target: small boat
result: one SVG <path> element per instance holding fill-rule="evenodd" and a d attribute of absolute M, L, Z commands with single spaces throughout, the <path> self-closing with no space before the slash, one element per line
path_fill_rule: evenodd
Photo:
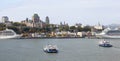
<path fill-rule="evenodd" d="M 45 51 L 43 52 L 52 53 L 58 53 L 58 49 L 56 45 L 46 45 L 43 50 Z"/>
<path fill-rule="evenodd" d="M 110 41 L 107 41 L 103 40 L 99 42 L 99 46 L 104 47 L 112 47 L 112 45 L 108 42 Z"/>

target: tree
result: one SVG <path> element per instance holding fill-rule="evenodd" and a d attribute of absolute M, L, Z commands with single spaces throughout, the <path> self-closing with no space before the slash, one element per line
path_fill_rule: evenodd
<path fill-rule="evenodd" d="M 48 34 L 50 31 L 50 24 L 46 24 L 45 29 Z"/>
<path fill-rule="evenodd" d="M 63 26 L 59 26 L 59 31 L 63 31 L 64 30 Z"/>
<path fill-rule="evenodd" d="M 50 24 L 50 31 L 55 31 L 57 28 L 54 24 Z"/>
<path fill-rule="evenodd" d="M 88 32 L 86 31 L 91 31 L 91 27 L 89 26 L 85 26 L 83 29 L 83 31 Z"/>
<path fill-rule="evenodd" d="M 22 29 L 22 33 L 29 33 L 31 29 L 30 27 L 23 27 Z"/>
<path fill-rule="evenodd" d="M 15 23 L 12 23 L 12 26 L 26 26 L 26 24 L 21 23 L 17 22 L 13 22 Z"/>
<path fill-rule="evenodd" d="M 11 24 L 14 26 L 18 26 L 22 25 L 18 22 L 15 22 Z"/>
<path fill-rule="evenodd" d="M 64 26 L 64 31 L 69 31 L 69 26 Z"/>
<path fill-rule="evenodd" d="M 73 30 L 77 28 L 75 26 L 71 26 L 71 27 L 69 28 Z"/>
<path fill-rule="evenodd" d="M 20 32 L 19 28 L 18 28 L 14 26 L 10 26 L 6 28 L 14 30 L 16 33 L 20 34 Z"/>
<path fill-rule="evenodd" d="M 75 26 L 71 26 L 70 29 L 71 32 L 73 32 L 77 29 L 76 28 Z"/>
<path fill-rule="evenodd" d="M 78 26 L 77 29 L 79 32 L 84 30 L 83 29 L 81 26 L 80 26 Z"/>
<path fill-rule="evenodd" d="M 0 31 L 5 29 L 6 27 L 7 26 L 3 23 L 0 23 Z"/>

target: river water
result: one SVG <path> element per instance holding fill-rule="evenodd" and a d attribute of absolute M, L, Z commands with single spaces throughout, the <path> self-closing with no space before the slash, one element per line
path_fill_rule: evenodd
<path fill-rule="evenodd" d="M 105 40 L 109 40 L 113 46 L 114 47 L 108 48 L 100 47 L 99 48 L 98 43 L 100 39 L 86 39 L 78 38 L 76 39 L 8 39 L 0 40 L 0 61 L 120 61 L 120 39 L 107 39 Z M 46 53 L 43 51 L 43 47 L 47 44 L 56 44 L 58 46 L 59 50 L 59 52 L 57 53 Z"/>

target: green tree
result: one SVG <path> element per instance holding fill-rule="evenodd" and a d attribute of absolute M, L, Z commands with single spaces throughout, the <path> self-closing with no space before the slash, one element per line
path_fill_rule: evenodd
<path fill-rule="evenodd" d="M 54 24 L 50 24 L 50 30 L 51 32 L 56 30 L 57 28 Z"/>
<path fill-rule="evenodd" d="M 4 23 L 0 23 L 0 31 L 6 29 L 6 25 Z"/>
<path fill-rule="evenodd" d="M 18 26 L 22 25 L 18 22 L 15 22 L 11 24 L 14 26 Z"/>
<path fill-rule="evenodd" d="M 64 26 L 64 31 L 69 31 L 69 26 Z"/>
<path fill-rule="evenodd" d="M 83 31 L 88 32 L 86 31 L 91 31 L 91 27 L 89 26 L 85 26 L 83 29 Z"/>
<path fill-rule="evenodd" d="M 76 28 L 75 26 L 70 26 L 70 31 L 73 32 L 77 29 Z"/>
<path fill-rule="evenodd" d="M 80 26 L 78 26 L 77 29 L 79 32 L 83 31 L 83 28 Z"/>
<path fill-rule="evenodd" d="M 17 34 L 20 34 L 20 32 L 19 28 L 18 28 L 14 26 L 10 26 L 6 28 L 14 30 Z"/>
<path fill-rule="evenodd" d="M 46 32 L 46 33 L 50 33 L 51 32 L 50 28 L 50 24 L 46 24 L 45 28 Z"/>
<path fill-rule="evenodd" d="M 75 26 L 71 26 L 71 27 L 69 28 L 73 30 L 77 28 Z"/>
<path fill-rule="evenodd" d="M 23 30 L 20 32 L 25 33 L 29 33 L 31 28 L 29 27 L 24 27 L 20 30 Z"/>
<path fill-rule="evenodd" d="M 59 31 L 63 31 L 64 30 L 63 26 L 59 26 Z"/>
<path fill-rule="evenodd" d="M 13 25 L 11 26 L 27 26 L 25 24 L 17 22 L 15 22 L 11 24 Z"/>

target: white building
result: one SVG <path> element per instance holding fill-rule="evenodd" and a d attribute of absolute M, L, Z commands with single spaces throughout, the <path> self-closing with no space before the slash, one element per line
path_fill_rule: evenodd
<path fill-rule="evenodd" d="M 103 26 L 98 23 L 98 25 L 95 25 L 94 28 L 98 30 L 102 30 L 103 28 Z"/>
<path fill-rule="evenodd" d="M 1 20 L 2 23 L 6 24 L 6 26 L 11 26 L 12 25 L 11 22 L 10 22 L 8 17 L 7 16 L 3 16 Z"/>
<path fill-rule="evenodd" d="M 5 23 L 9 22 L 9 18 L 7 16 L 3 16 L 2 19 L 2 23 Z"/>

